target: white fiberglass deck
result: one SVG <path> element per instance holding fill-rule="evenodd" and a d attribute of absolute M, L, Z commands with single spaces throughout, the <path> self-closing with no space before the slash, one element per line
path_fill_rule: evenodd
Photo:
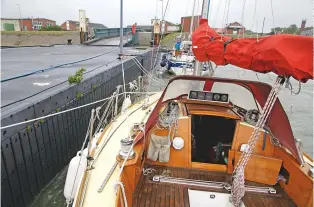
<path fill-rule="evenodd" d="M 145 110 L 142 110 L 143 101 L 138 102 L 132 106 L 125 112 L 120 115 L 111 125 L 106 131 L 102 140 L 98 146 L 95 153 L 94 160 L 95 158 L 94 169 L 89 171 L 88 170 L 86 190 L 87 191 L 83 192 L 84 197 L 83 206 L 115 206 L 116 196 L 114 185 L 118 179 L 119 166 L 116 167 L 112 175 L 100 194 L 98 191 L 105 178 L 116 161 L 116 156 L 118 155 L 120 148 L 120 140 L 127 137 L 131 127 L 133 123 L 137 123 L 144 122 L 144 124 L 150 115 L 149 110 L 152 110 L 160 97 L 161 93 L 158 93 L 151 96 L 148 103 L 149 107 Z M 108 142 L 102 150 L 102 147 L 107 141 Z"/>

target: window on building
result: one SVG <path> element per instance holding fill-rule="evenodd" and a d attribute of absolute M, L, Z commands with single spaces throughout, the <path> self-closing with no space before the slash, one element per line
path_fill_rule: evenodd
<path fill-rule="evenodd" d="M 33 25 L 34 30 L 40 30 L 42 27 L 42 22 L 39 22 L 35 21 L 34 20 Z"/>

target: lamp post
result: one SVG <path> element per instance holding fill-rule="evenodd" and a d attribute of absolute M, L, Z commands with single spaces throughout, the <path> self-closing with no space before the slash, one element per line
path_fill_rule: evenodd
<path fill-rule="evenodd" d="M 20 4 L 17 4 L 19 8 L 20 17 L 20 21 L 21 31 L 23 31 L 23 26 L 22 22 L 21 11 Z"/>
<path fill-rule="evenodd" d="M 161 16 L 162 14 L 161 19 L 163 19 L 163 14 L 164 16 L 163 11 L 163 0 L 159 0 L 162 2 L 162 7 Z"/>

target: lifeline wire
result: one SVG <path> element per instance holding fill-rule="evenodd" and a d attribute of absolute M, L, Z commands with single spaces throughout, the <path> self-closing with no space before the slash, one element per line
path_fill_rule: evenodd
<path fill-rule="evenodd" d="M 27 73 L 20 75 L 15 76 L 1 80 L 1 82 L 6 82 L 12 80 L 21 78 L 36 74 L 48 71 L 65 66 L 70 65 L 71 65 L 82 62 L 96 58 L 104 55 L 114 51 L 118 49 L 115 49 L 110 51 L 88 58 L 77 61 L 61 64 L 54 66 L 43 69 L 38 70 L 28 73 Z"/>
<path fill-rule="evenodd" d="M 0 130 L 1 130 L 12 127 L 28 123 L 37 121 L 42 119 L 46 119 L 46 118 L 54 116 L 68 112 L 81 108 L 98 103 L 105 101 L 111 98 L 112 97 L 108 97 L 108 98 L 103 99 L 93 102 L 83 105 L 73 108 L 59 112 L 58 112 L 44 116 L 33 119 L 26 121 L 20 122 L 13 124 L 4 126 L 0 128 Z M 127 92 L 125 93 L 132 94 L 154 94 L 157 92 Z M 119 96 L 125 94 L 123 93 L 118 93 Z"/>

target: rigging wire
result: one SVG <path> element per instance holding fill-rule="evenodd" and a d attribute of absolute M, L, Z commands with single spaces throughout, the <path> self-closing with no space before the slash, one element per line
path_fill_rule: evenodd
<path fill-rule="evenodd" d="M 273 9 L 273 4 L 272 0 L 270 0 L 271 7 L 272 17 L 273 22 L 274 34 L 276 34 L 275 25 L 275 21 Z"/>
<path fill-rule="evenodd" d="M 213 8 L 213 0 L 211 0 L 209 11 L 208 20 L 208 22 L 210 22 L 212 15 L 211 15 Z"/>
<path fill-rule="evenodd" d="M 243 27 L 244 23 L 244 12 L 246 0 L 243 0 L 242 16 L 241 17 L 241 24 Z M 240 31 L 238 34 L 238 39 L 240 36 Z M 243 32 L 243 39 L 244 37 L 244 30 Z"/>
<path fill-rule="evenodd" d="M 181 31 L 180 36 L 182 39 L 182 32 L 183 34 L 184 21 L 185 19 L 184 17 L 181 25 Z M 185 14 L 185 18 L 187 16 L 187 11 L 189 7 L 188 8 L 189 2 L 189 0 L 188 1 L 186 7 Z"/>
<path fill-rule="evenodd" d="M 87 58 L 81 60 L 65 63 L 54 66 L 49 67 L 47 68 L 41 69 L 27 73 L 15 76 L 1 80 L 1 84 L 2 82 L 6 82 L 8 81 L 25 77 L 32 75 L 49 71 L 55 69 L 70 65 L 71 65 L 86 61 L 102 56 L 112 52 L 118 50 L 118 48 L 104 53 L 102 53 L 98 55 Z"/>
<path fill-rule="evenodd" d="M 227 6 L 228 0 L 225 0 L 225 4 L 223 16 L 222 24 L 221 28 L 224 28 L 225 18 L 227 14 L 226 13 Z M 221 40 L 223 36 L 221 34 Z"/>
<path fill-rule="evenodd" d="M 67 79 L 55 85 L 49 87 L 38 92 L 26 97 L 10 103 L 5 105 L 1 106 L 1 108 L 5 108 L 6 107 L 17 103 L 33 97 L 42 93 L 48 90 L 63 84 L 69 81 Z M 107 65 L 112 63 L 118 60 L 116 59 L 114 60 L 109 62 L 105 64 L 100 65 L 90 70 L 83 73 L 83 74 L 87 74 L 100 68 Z"/>
<path fill-rule="evenodd" d="M 0 128 L 0 130 L 1 130 L 12 127 L 16 126 L 33 122 L 43 119 L 45 119 L 54 116 L 69 112 L 75 110 L 91 105 L 105 101 L 111 98 L 112 97 L 107 97 L 107 98 L 96 101 L 83 105 L 73 108 L 58 112 L 51 114 L 50 114 L 36 118 L 21 122 L 20 122 L 13 124 L 4 126 Z M 125 92 L 128 94 L 154 94 L 157 92 Z M 120 93 L 116 95 L 124 95 L 124 93 Z"/>
<path fill-rule="evenodd" d="M 38 92 L 23 98 L 7 104 L 0 107 L 3 108 L 7 107 L 9 106 L 20 102 L 26 100 L 42 93 L 46 91 L 56 87 L 65 83 L 69 81 L 67 80 L 65 80 L 57 84 L 44 89 Z M 110 64 L 119 60 L 115 59 L 114 60 L 98 66 L 94 68 L 83 73 L 83 74 L 87 74 L 96 70 L 102 67 Z M 145 59 L 147 60 L 155 58 L 154 56 L 149 57 L 139 56 L 143 59 Z M 133 66 L 134 65 L 128 66 L 130 67 L 125 68 L 125 70 Z M 158 60 L 160 60 L 159 58 Z M 156 57 L 157 59 L 157 56 Z"/>
<path fill-rule="evenodd" d="M 257 11 L 256 13 L 257 5 L 257 0 L 255 0 L 254 14 L 253 19 L 252 26 L 252 30 L 253 30 L 253 26 L 255 21 L 256 27 L 256 36 L 257 34 L 256 38 L 257 36 L 257 42 L 258 40 L 258 31 L 257 27 L 258 29 L 257 24 L 257 19 L 256 15 Z M 253 35 L 253 31 L 252 31 L 252 35 Z"/>
<path fill-rule="evenodd" d="M 261 82 L 259 78 L 257 73 L 255 72 L 254 72 L 259 82 Z"/>
<path fill-rule="evenodd" d="M 229 11 L 231 0 L 229 0 L 228 4 L 227 13 L 226 22 L 226 26 L 228 24 L 229 16 Z"/>
<path fill-rule="evenodd" d="M 213 23 L 213 27 L 215 25 L 215 21 L 217 18 L 217 14 L 219 13 L 221 4 L 223 1 L 224 0 L 220 0 L 218 6 L 217 10 L 214 16 Z"/>
<path fill-rule="evenodd" d="M 164 34 L 163 35 L 163 31 L 162 31 L 160 40 L 158 46 L 156 54 L 156 57 L 154 62 L 154 66 L 156 66 L 157 60 L 157 54 L 159 53 L 161 42 L 162 39 Z M 164 13 L 163 14 L 162 21 L 163 21 L 166 14 L 166 12 L 168 8 L 169 0 L 167 0 L 167 2 Z M 151 75 L 149 82 L 149 84 L 147 90 L 148 90 L 150 89 L 152 76 Z M 152 68 L 152 73 L 154 73 L 154 71 L 155 67 Z"/>

